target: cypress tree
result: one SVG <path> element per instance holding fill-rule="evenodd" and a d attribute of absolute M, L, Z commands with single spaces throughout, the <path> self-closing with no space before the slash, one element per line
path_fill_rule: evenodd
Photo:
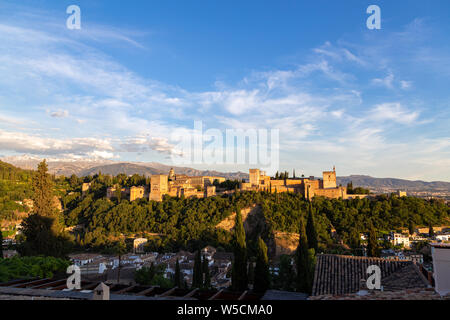
<path fill-rule="evenodd" d="M 353 194 L 353 186 L 352 181 L 348 183 L 347 186 L 347 193 L 349 194 Z"/>
<path fill-rule="evenodd" d="M 152 281 L 156 274 L 156 269 L 153 262 L 152 262 L 149 269 L 149 276 L 150 282 Z"/>
<path fill-rule="evenodd" d="M 205 289 L 209 289 L 211 286 L 211 279 L 209 269 L 209 265 L 208 261 L 204 255 L 203 257 L 202 269 L 203 275 L 203 286 Z"/>
<path fill-rule="evenodd" d="M 309 204 L 308 218 L 306 228 L 306 233 L 308 241 L 308 245 L 309 249 L 314 249 L 316 253 L 318 250 L 318 244 L 317 233 L 315 228 L 314 217 L 314 210 L 312 206 L 312 203 Z"/>
<path fill-rule="evenodd" d="M 18 244 L 18 250 L 20 254 L 25 256 L 40 255 L 63 257 L 69 248 L 69 244 L 67 239 L 63 238 L 62 227 L 60 222 L 61 216 L 55 208 L 53 201 L 53 184 L 51 177 L 48 173 L 48 168 L 45 160 L 38 165 L 38 170 L 34 173 L 32 178 L 33 196 L 33 213 L 22 221 L 22 232 L 26 241 Z"/>
<path fill-rule="evenodd" d="M 122 202 L 121 201 L 121 196 L 122 194 L 121 189 L 122 189 L 120 185 L 118 185 L 116 190 L 115 193 L 118 203 Z"/>
<path fill-rule="evenodd" d="M 53 204 L 53 184 L 50 176 L 48 173 L 48 167 L 45 160 L 38 165 L 38 170 L 34 175 L 32 180 L 33 192 L 33 209 L 34 213 L 44 217 L 55 218 L 55 210 Z"/>
<path fill-rule="evenodd" d="M 416 228 L 413 220 L 410 220 L 409 223 L 408 227 L 409 231 L 409 232 L 411 235 L 415 233 L 415 228 Z"/>
<path fill-rule="evenodd" d="M 1 229 L 0 230 L 0 259 L 4 258 L 3 257 L 3 235 Z"/>
<path fill-rule="evenodd" d="M 255 292 L 263 293 L 269 288 L 270 284 L 270 277 L 267 252 L 267 247 L 263 240 L 259 236 L 258 241 L 257 258 L 255 270 L 254 287 Z"/>
<path fill-rule="evenodd" d="M 234 238 L 234 259 L 232 269 L 232 289 L 236 291 L 242 291 L 247 290 L 248 285 L 247 264 L 247 252 L 245 234 L 240 208 L 237 208 L 236 212 L 236 216 Z"/>
<path fill-rule="evenodd" d="M 379 256 L 379 252 L 377 236 L 375 228 L 374 228 L 372 224 L 369 231 L 369 235 L 367 249 L 367 256 L 372 257 L 377 257 Z"/>
<path fill-rule="evenodd" d="M 200 250 L 199 249 L 196 253 L 195 259 L 194 261 L 193 278 L 192 287 L 195 288 L 201 288 L 203 283 L 202 274 L 202 266 Z"/>
<path fill-rule="evenodd" d="M 254 284 L 255 273 L 254 266 L 254 262 L 252 261 L 250 261 L 248 267 L 248 283 L 250 284 Z"/>
<path fill-rule="evenodd" d="M 287 255 L 282 255 L 280 258 L 279 271 L 278 280 L 278 284 L 282 290 L 287 291 L 291 291 L 295 286 L 295 275 L 291 261 L 292 261 L 291 257 Z"/>
<path fill-rule="evenodd" d="M 296 255 L 297 275 L 297 291 L 305 293 L 311 293 L 312 287 L 313 276 L 314 268 L 313 270 L 314 262 L 313 260 L 314 256 L 314 249 L 308 249 L 308 241 L 304 224 L 303 219 L 301 219 L 299 231 L 300 235 L 299 240 L 299 245 L 297 249 Z"/>
<path fill-rule="evenodd" d="M 432 225 L 430 222 L 429 227 L 429 236 L 430 238 L 434 237 L 435 233 L 434 235 L 434 230 Z"/>
<path fill-rule="evenodd" d="M 121 261 L 122 257 L 127 251 L 126 245 L 124 241 L 123 240 L 119 240 L 115 245 L 113 248 L 113 252 L 118 255 L 119 261 L 118 270 L 118 274 L 117 283 L 120 283 L 120 274 L 122 267 Z"/>
<path fill-rule="evenodd" d="M 175 272 L 175 286 L 179 288 L 183 287 L 182 286 L 182 280 L 180 267 L 178 258 L 176 261 Z"/>

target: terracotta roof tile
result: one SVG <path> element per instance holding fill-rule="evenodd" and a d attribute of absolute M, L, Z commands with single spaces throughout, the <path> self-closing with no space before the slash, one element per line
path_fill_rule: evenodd
<path fill-rule="evenodd" d="M 408 261 L 400 261 L 378 258 L 332 255 L 323 254 L 317 256 L 312 296 L 325 295 L 343 295 L 359 291 L 360 285 L 362 279 L 366 280 L 368 276 L 367 269 L 370 265 L 376 265 L 380 267 L 381 271 L 381 284 L 385 289 L 391 291 L 412 288 L 426 288 L 427 284 L 426 280 L 420 273 L 412 262 Z"/>

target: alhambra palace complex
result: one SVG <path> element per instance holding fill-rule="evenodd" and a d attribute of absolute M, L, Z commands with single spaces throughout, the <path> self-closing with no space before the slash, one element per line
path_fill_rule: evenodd
<path fill-rule="evenodd" d="M 304 178 L 291 178 L 279 180 L 275 180 L 258 169 L 249 169 L 249 182 L 242 182 L 240 185 L 240 191 L 257 191 L 284 192 L 301 193 L 306 199 L 311 199 L 316 196 L 321 196 L 336 199 L 340 198 L 344 199 L 359 198 L 367 197 L 367 195 L 347 195 L 347 187 L 337 186 L 336 177 L 336 172 L 334 167 L 333 171 L 327 171 L 323 172 L 323 179 L 315 179 L 314 177 Z M 215 180 L 222 184 L 226 179 L 222 177 L 206 176 L 199 176 L 191 177 L 183 175 L 176 175 L 173 169 L 171 169 L 169 175 L 153 175 L 151 178 L 150 188 L 144 186 L 125 188 L 121 189 L 121 195 L 132 201 L 143 198 L 147 198 L 154 201 L 162 201 L 164 196 L 167 195 L 174 197 L 194 197 L 203 198 L 231 192 L 216 192 Z M 110 199 L 116 196 L 117 191 L 116 187 L 111 187 L 107 189 L 107 198 Z M 83 193 L 89 189 L 89 185 L 83 185 Z"/>
<path fill-rule="evenodd" d="M 130 189 L 124 188 L 121 191 L 123 196 L 128 197 L 130 201 L 148 197 L 149 200 L 158 201 L 162 201 L 164 196 L 167 195 L 174 197 L 196 197 L 201 198 L 215 196 L 216 194 L 216 187 L 213 185 L 216 180 L 220 183 L 224 182 L 226 179 L 222 177 L 206 176 L 199 176 L 191 177 L 184 175 L 176 175 L 173 169 L 171 169 L 168 175 L 152 175 L 151 180 L 150 189 L 146 186 L 132 187 Z M 116 196 L 117 191 L 116 187 L 111 187 L 107 189 L 107 198 L 110 199 Z"/>
<path fill-rule="evenodd" d="M 304 178 L 292 178 L 280 180 L 274 180 L 258 169 L 250 169 L 250 177 L 249 182 L 241 184 L 241 190 L 246 190 L 278 192 L 284 192 L 301 193 L 306 198 L 310 200 L 315 196 L 322 196 L 328 198 L 336 199 L 343 198 L 341 199 L 362 198 L 367 197 L 367 195 L 347 195 L 347 187 L 337 186 L 335 167 L 332 171 L 327 171 L 323 172 L 323 179 L 315 179 L 314 177 Z"/>

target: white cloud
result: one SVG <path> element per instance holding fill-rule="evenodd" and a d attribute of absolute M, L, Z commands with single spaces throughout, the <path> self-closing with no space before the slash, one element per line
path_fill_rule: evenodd
<path fill-rule="evenodd" d="M 384 86 L 390 89 L 394 88 L 393 87 L 394 79 L 395 78 L 393 73 L 389 73 L 385 78 L 376 78 L 372 80 L 372 83 L 376 85 L 379 85 Z"/>
<path fill-rule="evenodd" d="M 37 155 L 62 155 L 73 154 L 83 156 L 88 156 L 92 154 L 112 156 L 113 147 L 111 145 L 109 140 L 92 138 L 74 138 L 60 139 L 44 137 L 37 135 L 32 135 L 20 132 L 16 132 L 0 130 L 0 150 L 4 150 L 13 151 L 19 153 L 27 153 Z"/>
<path fill-rule="evenodd" d="M 350 49 L 343 47 L 338 47 L 334 46 L 328 41 L 321 46 L 312 50 L 314 52 L 320 55 L 328 57 L 339 62 L 344 62 L 348 61 L 353 62 L 364 67 L 367 63 L 360 57 L 350 51 Z"/>
<path fill-rule="evenodd" d="M 401 88 L 404 89 L 408 89 L 412 87 L 412 81 L 407 81 L 404 80 L 400 81 Z"/>
<path fill-rule="evenodd" d="M 54 111 L 50 113 L 51 117 L 56 118 L 65 118 L 69 116 L 69 111 L 65 110 L 56 110 L 58 111 Z"/>
<path fill-rule="evenodd" d="M 411 124 L 417 121 L 419 117 L 420 113 L 417 111 L 411 111 L 404 107 L 399 103 L 384 103 L 375 106 L 372 110 L 370 115 L 371 119 L 378 121 L 383 121 L 388 120 L 402 124 Z"/>
<path fill-rule="evenodd" d="M 231 92 L 225 94 L 224 101 L 224 106 L 231 114 L 236 115 L 240 115 L 249 111 L 257 107 L 260 102 L 258 98 L 259 91 L 257 90 L 248 91 L 244 90 L 237 91 Z"/>

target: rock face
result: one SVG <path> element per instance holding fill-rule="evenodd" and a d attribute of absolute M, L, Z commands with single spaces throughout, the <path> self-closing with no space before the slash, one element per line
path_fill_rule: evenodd
<path fill-rule="evenodd" d="M 267 244 L 268 246 L 268 254 L 271 259 L 277 259 L 284 254 L 293 254 L 297 248 L 299 241 L 299 234 L 276 231 L 274 231 L 271 236 Z M 251 238 L 256 237 L 260 234 L 265 234 L 268 230 L 268 226 L 263 214 L 261 206 L 256 205 L 241 210 L 242 217 L 247 238 Z M 218 224 L 216 227 L 231 232 L 235 226 L 236 213 L 234 213 Z"/>
<path fill-rule="evenodd" d="M 261 206 L 253 205 L 252 207 L 241 209 L 241 213 L 245 231 L 247 235 L 251 234 L 259 227 L 265 227 L 266 223 L 262 213 Z M 223 229 L 230 232 L 235 226 L 236 213 L 234 213 L 218 224 L 216 227 L 217 228 Z"/>
<path fill-rule="evenodd" d="M 294 254 L 298 246 L 300 235 L 297 233 L 291 233 L 275 231 L 274 234 L 274 246 L 275 250 L 274 255 L 277 258 L 282 255 L 287 254 L 285 255 L 289 255 Z"/>

